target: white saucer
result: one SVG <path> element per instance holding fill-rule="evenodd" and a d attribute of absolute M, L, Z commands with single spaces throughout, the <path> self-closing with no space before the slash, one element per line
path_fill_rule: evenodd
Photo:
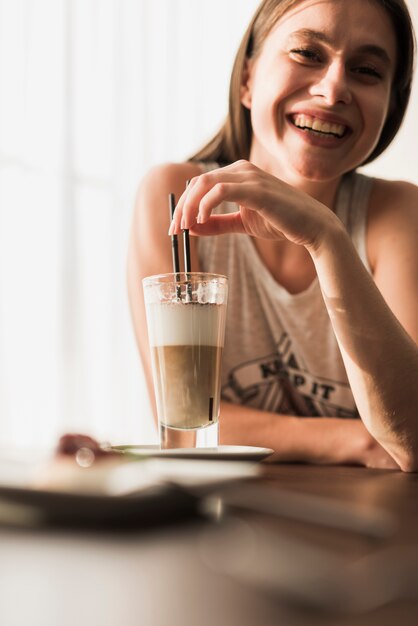
<path fill-rule="evenodd" d="M 130 455 L 153 457 L 183 458 L 229 460 L 261 460 L 274 453 L 273 449 L 248 446 L 219 446 L 216 448 L 179 448 L 162 450 L 157 446 L 149 445 L 145 446 L 125 445 L 118 445 L 111 448 Z"/>

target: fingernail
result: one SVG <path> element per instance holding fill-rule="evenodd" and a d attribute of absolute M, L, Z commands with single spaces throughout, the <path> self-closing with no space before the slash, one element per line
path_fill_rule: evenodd
<path fill-rule="evenodd" d="M 200 211 L 197 216 L 197 223 L 200 224 L 202 223 L 202 217 L 200 213 Z"/>
<path fill-rule="evenodd" d="M 186 221 L 184 217 L 182 217 L 181 222 L 181 228 L 182 230 L 186 229 Z"/>

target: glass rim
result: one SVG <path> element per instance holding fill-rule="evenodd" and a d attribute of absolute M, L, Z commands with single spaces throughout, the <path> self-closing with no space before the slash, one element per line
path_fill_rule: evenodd
<path fill-rule="evenodd" d="M 149 276 L 142 279 L 143 286 L 148 286 L 166 284 L 170 284 L 185 285 L 192 282 L 212 282 L 227 283 L 229 279 L 225 275 L 207 272 L 179 272 L 177 273 L 172 272 L 168 273 L 163 273 Z"/>

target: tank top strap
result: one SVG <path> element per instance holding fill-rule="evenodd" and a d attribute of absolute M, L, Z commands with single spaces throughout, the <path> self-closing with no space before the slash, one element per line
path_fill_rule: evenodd
<path fill-rule="evenodd" d="M 203 174 L 204 173 L 205 173 L 213 170 L 219 168 L 219 164 L 216 162 L 211 162 L 199 161 L 198 164 Z"/>
<path fill-rule="evenodd" d="M 367 219 L 370 195 L 373 184 L 373 179 L 357 172 L 351 172 L 343 177 L 338 193 L 335 209 L 336 214 L 344 224 L 362 261 L 370 273 L 371 271 L 367 254 Z"/>

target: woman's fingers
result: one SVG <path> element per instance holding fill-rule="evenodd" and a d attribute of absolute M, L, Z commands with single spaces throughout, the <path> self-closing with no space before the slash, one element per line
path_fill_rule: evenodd
<path fill-rule="evenodd" d="M 219 234 L 223 232 L 245 232 L 250 236 L 266 239 L 285 239 L 308 248 L 316 245 L 328 227 L 331 219 L 337 219 L 328 208 L 301 191 L 296 190 L 276 177 L 263 171 L 246 161 L 239 161 L 230 165 L 193 178 L 179 200 L 169 232 L 170 235 L 178 234 L 183 229 L 189 229 L 192 235 Z M 240 218 L 235 217 L 222 220 L 213 219 L 212 211 L 224 201 L 235 203 L 240 206 Z"/>
<path fill-rule="evenodd" d="M 223 202 L 227 201 L 239 204 L 244 202 L 249 196 L 248 190 L 242 180 L 236 182 L 232 180 L 216 182 L 213 187 L 211 187 L 199 201 L 198 212 L 195 221 L 200 224 L 204 224 L 210 217 L 213 210 Z M 192 204 L 191 215 L 192 220 L 194 216 L 194 208 Z"/>
<path fill-rule="evenodd" d="M 231 165 L 202 175 L 194 178 L 181 196 L 178 202 L 169 231 L 169 235 L 177 234 L 183 229 L 193 229 L 197 224 L 206 222 L 209 218 L 213 209 L 224 201 L 232 200 L 238 202 L 240 198 L 244 198 L 244 190 L 240 189 L 244 178 L 239 171 L 234 171 Z"/>
<path fill-rule="evenodd" d="M 218 235 L 228 233 L 246 234 L 246 231 L 242 221 L 241 214 L 237 212 L 227 214 L 210 216 L 208 220 L 201 224 L 197 223 L 190 230 L 190 234 L 193 236 L 207 236 Z"/>
<path fill-rule="evenodd" d="M 286 191 L 282 189 L 282 183 L 249 163 L 240 161 L 228 166 L 195 177 L 179 199 L 169 231 L 170 235 L 179 234 L 182 229 L 188 229 L 192 235 L 220 234 L 224 232 L 246 233 L 252 236 L 268 239 L 286 238 L 277 208 L 284 203 L 279 194 L 283 196 Z M 226 213 L 221 220 L 215 218 L 211 212 L 223 202 L 231 202 L 240 205 L 240 211 L 231 218 Z"/>

